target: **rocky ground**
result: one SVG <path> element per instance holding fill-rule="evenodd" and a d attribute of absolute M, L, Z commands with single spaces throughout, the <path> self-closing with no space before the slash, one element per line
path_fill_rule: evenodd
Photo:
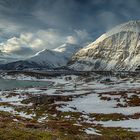
<path fill-rule="evenodd" d="M 81 140 L 85 139 L 106 140 L 136 140 L 140 139 L 140 82 L 138 77 L 108 77 L 102 76 L 95 74 L 87 76 L 76 76 L 72 75 L 68 76 L 62 76 L 50 78 L 42 79 L 38 79 L 44 81 L 49 81 L 53 83 L 53 85 L 48 87 L 49 86 L 16 89 L 10 90 L 6 90 L 0 91 L 0 140 L 10 140 L 12 139 L 17 140 L 21 139 L 26 140 L 46 140 L 50 139 L 75 140 L 79 139 Z M 37 80 L 36 78 L 23 75 L 7 75 L 1 76 L 6 79 L 14 78 L 18 79 L 27 80 Z"/>

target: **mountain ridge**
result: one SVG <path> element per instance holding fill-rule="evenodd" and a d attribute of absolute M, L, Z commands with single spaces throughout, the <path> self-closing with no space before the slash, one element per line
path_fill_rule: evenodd
<path fill-rule="evenodd" d="M 64 44 L 55 49 L 50 50 L 46 49 L 43 50 L 37 53 L 31 57 L 25 60 L 20 60 L 15 62 L 9 63 L 2 65 L 0 65 L 0 69 L 4 69 L 8 70 L 12 69 L 14 70 L 31 69 L 52 69 L 60 67 L 66 66 L 68 61 L 71 59 L 72 55 L 78 51 L 82 47 L 78 45 L 67 43 Z"/>

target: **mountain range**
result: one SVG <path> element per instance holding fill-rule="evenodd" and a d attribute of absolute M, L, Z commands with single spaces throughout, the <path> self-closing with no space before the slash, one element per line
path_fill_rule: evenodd
<path fill-rule="evenodd" d="M 0 67 L 0 69 L 11 70 L 15 70 L 32 69 L 51 69 L 60 67 L 65 66 L 66 66 L 68 62 L 71 58 L 78 50 L 82 48 L 81 46 L 73 44 L 67 43 L 66 43 L 57 48 L 50 50 L 46 49 L 41 51 L 37 53 L 31 57 L 25 60 L 21 60 L 5 64 L 1 64 Z"/>
<path fill-rule="evenodd" d="M 71 44 L 67 43 L 55 49 L 50 50 L 46 49 L 39 52 L 33 56 L 25 60 L 22 60 L 0 65 L 0 69 L 14 69 L 18 70 L 23 69 L 51 69 L 60 67 L 65 66 L 67 66 L 72 69 L 77 70 L 135 70 L 140 64 L 140 20 L 135 20 L 137 21 L 130 21 L 126 23 L 117 26 L 102 35 L 96 40 L 88 45 L 84 47 L 82 47 L 79 45 Z"/>

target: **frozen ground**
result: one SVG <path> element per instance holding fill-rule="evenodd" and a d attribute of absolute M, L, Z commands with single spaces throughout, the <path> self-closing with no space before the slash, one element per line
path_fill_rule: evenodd
<path fill-rule="evenodd" d="M 47 95 L 49 98 L 53 96 L 58 98 L 58 96 L 62 98 L 67 97 L 71 97 L 71 99 L 67 101 L 61 100 L 60 99 L 53 102 L 53 105 L 57 105 L 56 106 L 57 111 L 64 112 L 78 112 L 85 115 L 83 117 L 85 123 L 89 123 L 92 127 L 86 128 L 84 131 L 88 134 L 95 134 L 100 135 L 100 132 L 94 128 L 93 125 L 100 125 L 103 127 L 121 127 L 128 130 L 140 132 L 140 83 L 138 79 L 129 78 L 123 79 L 118 78 L 114 77 L 107 77 L 92 79 L 87 82 L 85 77 L 81 77 L 70 75 L 72 76 L 65 76 L 48 79 L 42 79 L 42 81 L 49 81 L 54 82 L 53 86 L 48 88 L 49 87 L 42 87 L 26 88 L 18 89 L 10 91 L 0 91 L 0 111 L 4 111 L 19 115 L 19 116 L 27 118 L 33 118 L 37 115 L 33 111 L 30 113 L 22 110 L 17 112 L 17 107 L 31 107 L 33 103 L 23 103 L 22 101 L 29 98 L 31 96 L 38 96 Z M 119 118 L 115 119 L 111 118 L 104 120 L 104 118 L 97 120 L 96 116 L 91 117 L 92 114 L 105 115 L 118 114 L 123 116 L 123 118 Z M 37 80 L 33 77 L 28 77 L 21 75 L 23 76 L 12 77 L 17 78 L 21 80 Z M 38 118 L 39 123 L 40 122 L 48 119 L 48 115 L 45 111 L 44 114 Z M 65 116 L 66 119 L 70 119 L 71 116 Z M 78 119 L 75 125 L 79 125 Z M 4 77 L 5 78 L 11 78 L 10 76 Z M 55 113 L 53 117 L 58 116 Z M 109 81 L 105 79 L 111 79 Z"/>

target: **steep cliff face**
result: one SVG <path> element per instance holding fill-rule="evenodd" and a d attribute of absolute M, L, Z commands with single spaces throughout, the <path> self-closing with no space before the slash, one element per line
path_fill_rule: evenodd
<path fill-rule="evenodd" d="M 79 70 L 110 70 L 114 69 L 119 70 L 132 70 L 136 69 L 139 64 L 140 66 L 140 21 L 131 21 L 124 24 L 117 26 L 108 32 L 104 34 L 100 37 L 94 42 L 90 44 L 86 47 L 77 52 L 72 58 L 71 62 L 70 63 L 72 68 Z"/>

